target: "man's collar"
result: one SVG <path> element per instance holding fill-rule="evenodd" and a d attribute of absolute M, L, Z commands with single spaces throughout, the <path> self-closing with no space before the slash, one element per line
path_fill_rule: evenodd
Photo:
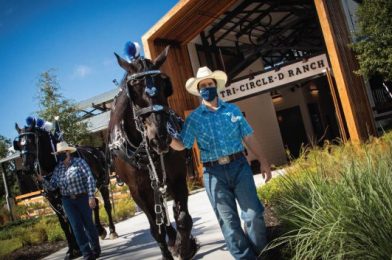
<path fill-rule="evenodd" d="M 222 100 L 218 97 L 218 102 L 217 100 L 218 106 L 217 110 L 220 110 L 218 109 L 222 108 L 226 107 L 227 103 Z M 202 100 L 201 105 L 202 112 L 207 112 L 211 111 L 211 109 L 210 111 L 206 105 L 205 105 L 203 101 Z"/>

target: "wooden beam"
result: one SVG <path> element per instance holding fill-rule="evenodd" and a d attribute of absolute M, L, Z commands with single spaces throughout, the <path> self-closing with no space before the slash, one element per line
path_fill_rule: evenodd
<path fill-rule="evenodd" d="M 144 47 L 144 53 L 147 58 L 153 58 L 157 56 L 157 51 L 154 47 L 154 41 L 157 39 L 176 40 L 182 44 L 187 44 L 228 9 L 238 0 L 181 0 L 162 18 L 147 32 L 142 36 L 142 40 Z"/>
<path fill-rule="evenodd" d="M 350 137 L 354 141 L 363 141 L 368 139 L 370 135 L 375 135 L 376 133 L 374 121 L 367 96 L 363 78 L 357 75 L 352 72 L 358 69 L 358 65 L 355 56 L 349 46 L 351 42 L 349 31 L 348 32 L 345 16 L 340 1 L 314 0 L 327 49 L 336 83 L 339 96 L 342 106 Z"/>

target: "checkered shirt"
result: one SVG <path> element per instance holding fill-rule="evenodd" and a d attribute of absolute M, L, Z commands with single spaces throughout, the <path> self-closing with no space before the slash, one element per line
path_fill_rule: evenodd
<path fill-rule="evenodd" d="M 237 106 L 218 99 L 218 109 L 214 111 L 209 110 L 203 103 L 187 117 L 183 128 L 181 132 L 181 138 L 184 145 L 188 149 L 192 147 L 195 140 L 195 138 L 201 153 L 201 158 L 202 162 L 216 161 L 220 157 L 243 151 L 244 149 L 242 142 L 244 137 L 253 133 L 253 130 Z"/>
<path fill-rule="evenodd" d="M 62 195 L 65 196 L 75 195 L 83 193 L 87 193 L 90 198 L 94 198 L 95 188 L 96 183 L 89 166 L 83 159 L 79 158 L 72 158 L 70 165 L 67 169 L 63 162 L 58 163 L 53 172 L 52 177 L 49 181 L 45 179 L 43 183 L 44 187 L 50 190 L 55 190 L 53 189 L 59 188 Z"/>

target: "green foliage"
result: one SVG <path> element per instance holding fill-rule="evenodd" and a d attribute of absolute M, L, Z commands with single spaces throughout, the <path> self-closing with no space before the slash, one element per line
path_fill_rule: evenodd
<path fill-rule="evenodd" d="M 134 216 L 136 210 L 136 206 L 133 200 L 129 197 L 125 198 L 124 198 L 116 200 L 115 199 L 114 212 L 112 210 L 113 216 L 113 220 L 116 222 L 126 219 L 130 217 Z M 106 225 L 109 223 L 106 211 L 103 206 L 103 203 L 100 203 L 100 209 L 99 211 L 101 223 L 105 224 Z"/>
<path fill-rule="evenodd" d="M 319 148 L 310 151 L 287 170 L 287 175 L 276 180 L 277 183 L 270 182 L 272 186 L 280 186 L 276 188 L 264 188 L 267 192 L 259 190 L 259 194 L 267 193 L 276 211 L 278 217 L 287 233 L 273 242 L 270 247 L 284 244 L 291 254 L 291 259 L 390 259 L 392 255 L 392 248 L 390 244 L 392 237 L 392 167 L 392 132 L 379 139 L 375 139 L 367 144 L 326 145 L 323 149 Z"/>
<path fill-rule="evenodd" d="M 101 144 L 99 140 L 88 133 L 87 128 L 87 123 L 80 120 L 82 119 L 78 114 L 77 107 L 72 101 L 65 98 L 60 92 L 60 86 L 53 69 L 41 73 L 41 74 L 37 83 L 38 91 L 38 104 L 41 109 L 37 112 L 40 118 L 53 122 L 56 116 L 59 116 L 59 122 L 61 129 L 64 133 L 64 137 L 67 142 L 74 145 L 85 145 L 100 146 Z"/>
<path fill-rule="evenodd" d="M 370 76 L 378 74 L 384 77 L 388 80 L 392 80 L 392 5 L 392 1 L 388 0 L 364 0 L 359 7 L 357 12 L 359 28 L 359 32 L 356 34 L 359 41 L 353 44 L 354 49 L 357 54 L 360 66 L 359 73 L 366 76 Z"/>
<path fill-rule="evenodd" d="M 11 238 L 13 239 L 1 240 L 0 253 L 0 259 L 7 259 L 5 256 L 22 247 L 22 242 L 17 238 Z"/>

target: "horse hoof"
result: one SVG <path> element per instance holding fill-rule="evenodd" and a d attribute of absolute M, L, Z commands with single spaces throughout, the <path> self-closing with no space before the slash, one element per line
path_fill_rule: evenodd
<path fill-rule="evenodd" d="M 113 233 L 110 233 L 109 237 L 111 238 L 109 239 L 113 239 L 111 240 L 118 238 L 118 234 L 116 232 L 111 232 Z"/>
<path fill-rule="evenodd" d="M 102 241 L 103 240 L 106 238 L 107 232 L 104 228 L 103 229 L 100 235 L 99 235 Z"/>
<path fill-rule="evenodd" d="M 199 249 L 200 249 L 200 245 L 197 241 L 192 235 L 190 238 L 189 244 L 190 243 L 189 247 L 189 251 L 187 252 L 185 256 L 181 256 L 180 259 L 183 260 L 189 260 L 193 258 L 196 254 Z"/>

